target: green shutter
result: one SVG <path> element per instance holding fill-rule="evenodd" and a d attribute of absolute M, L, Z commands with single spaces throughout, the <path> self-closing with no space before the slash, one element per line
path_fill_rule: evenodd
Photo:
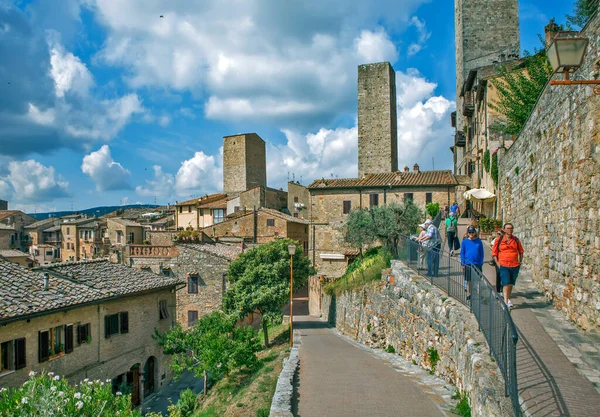
<path fill-rule="evenodd" d="M 14 341 L 15 353 L 15 368 L 16 370 L 24 368 L 26 365 L 26 345 L 25 338 L 21 338 Z"/>

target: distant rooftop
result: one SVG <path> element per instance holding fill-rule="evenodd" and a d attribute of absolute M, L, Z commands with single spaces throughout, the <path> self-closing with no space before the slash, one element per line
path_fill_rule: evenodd
<path fill-rule="evenodd" d="M 389 185 L 399 187 L 428 186 L 453 186 L 458 184 L 457 180 L 452 172 L 448 170 L 442 170 L 438 171 L 399 171 L 387 173 L 371 174 L 367 174 L 362 178 L 328 179 L 317 180 L 308 186 L 309 189 L 336 188 L 382 187 Z"/>
<path fill-rule="evenodd" d="M 136 222 L 127 219 L 119 218 L 115 218 L 109 218 L 108 220 L 115 222 L 124 226 L 137 226 L 141 227 L 142 225 Z"/>

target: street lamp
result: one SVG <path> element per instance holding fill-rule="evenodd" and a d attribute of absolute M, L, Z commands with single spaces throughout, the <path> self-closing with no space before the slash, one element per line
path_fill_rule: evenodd
<path fill-rule="evenodd" d="M 290 305 L 289 334 L 290 332 L 289 338 L 290 348 L 294 347 L 293 346 L 293 323 L 292 325 L 293 319 L 293 256 L 296 251 L 296 247 L 294 244 L 288 245 L 288 252 L 290 256 Z"/>
<path fill-rule="evenodd" d="M 564 80 L 551 80 L 550 85 L 594 85 L 593 93 L 600 96 L 600 80 L 570 80 L 569 75 L 581 67 L 589 41 L 589 39 L 576 31 L 564 31 L 557 33 L 546 52 L 554 73 L 561 72 L 564 74 Z M 600 65 L 600 61 L 596 61 L 596 66 Z"/>

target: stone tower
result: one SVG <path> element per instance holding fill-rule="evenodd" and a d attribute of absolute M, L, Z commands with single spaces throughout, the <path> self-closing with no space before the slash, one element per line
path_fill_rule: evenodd
<path fill-rule="evenodd" d="M 251 188 L 258 186 L 266 187 L 266 160 L 265 143 L 256 133 L 249 133 L 223 137 L 223 185 L 224 193 L 228 195 L 239 195 L 239 193 Z"/>
<path fill-rule="evenodd" d="M 470 70 L 488 65 L 518 58 L 520 54 L 520 43 L 518 5 L 518 0 L 455 0 L 455 34 L 456 56 L 456 89 L 457 117 L 456 124 L 457 130 L 462 131 L 465 121 L 461 109 L 462 105 L 461 92 L 465 80 Z"/>
<path fill-rule="evenodd" d="M 358 68 L 358 175 L 361 179 L 366 173 L 380 173 L 397 171 L 398 152 L 397 147 L 397 126 L 395 72 L 389 62 L 361 65 Z"/>

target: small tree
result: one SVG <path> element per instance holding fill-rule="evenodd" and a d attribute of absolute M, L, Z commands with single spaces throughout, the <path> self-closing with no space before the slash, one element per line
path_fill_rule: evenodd
<path fill-rule="evenodd" d="M 288 245 L 295 244 L 297 248 L 293 260 L 293 268 L 294 290 L 298 290 L 306 284 L 309 276 L 316 273 L 315 269 L 311 266 L 309 258 L 303 255 L 303 248 L 298 242 L 288 239 L 279 239 L 260 246 L 241 255 L 229 265 L 228 278 L 231 284 L 224 298 L 223 305 L 224 310 L 242 318 L 253 312 L 258 312 L 261 317 L 265 347 L 269 344 L 267 327 L 269 323 L 281 322 L 282 314 L 282 307 L 288 301 L 290 294 L 290 256 L 288 252 Z"/>
<path fill-rule="evenodd" d="M 438 203 L 428 203 L 426 206 L 426 210 L 429 215 L 432 219 L 436 217 L 440 210 L 440 204 Z"/>
<path fill-rule="evenodd" d="M 376 237 L 372 214 L 367 209 L 358 209 L 350 211 L 347 221 L 344 227 L 344 238 L 347 243 L 354 247 L 359 249 L 361 254 L 365 245 L 369 245 L 373 243 Z"/>
<path fill-rule="evenodd" d="M 576 0 L 574 6 L 573 15 L 567 15 L 566 18 L 569 25 L 576 26 L 582 28 L 587 22 L 592 15 L 598 10 L 599 6 L 599 0 Z"/>
<path fill-rule="evenodd" d="M 155 330 L 155 338 L 166 354 L 172 355 L 172 362 L 171 367 L 176 375 L 185 370 L 189 370 L 202 377 L 206 371 L 216 375 L 223 373 L 228 374 L 231 370 L 245 366 L 251 368 L 257 363 L 256 352 L 260 350 L 260 345 L 256 337 L 256 332 L 249 326 L 237 326 L 235 317 L 219 311 L 215 311 L 201 317 L 193 326 L 185 330 L 178 324 L 163 334 Z"/>

